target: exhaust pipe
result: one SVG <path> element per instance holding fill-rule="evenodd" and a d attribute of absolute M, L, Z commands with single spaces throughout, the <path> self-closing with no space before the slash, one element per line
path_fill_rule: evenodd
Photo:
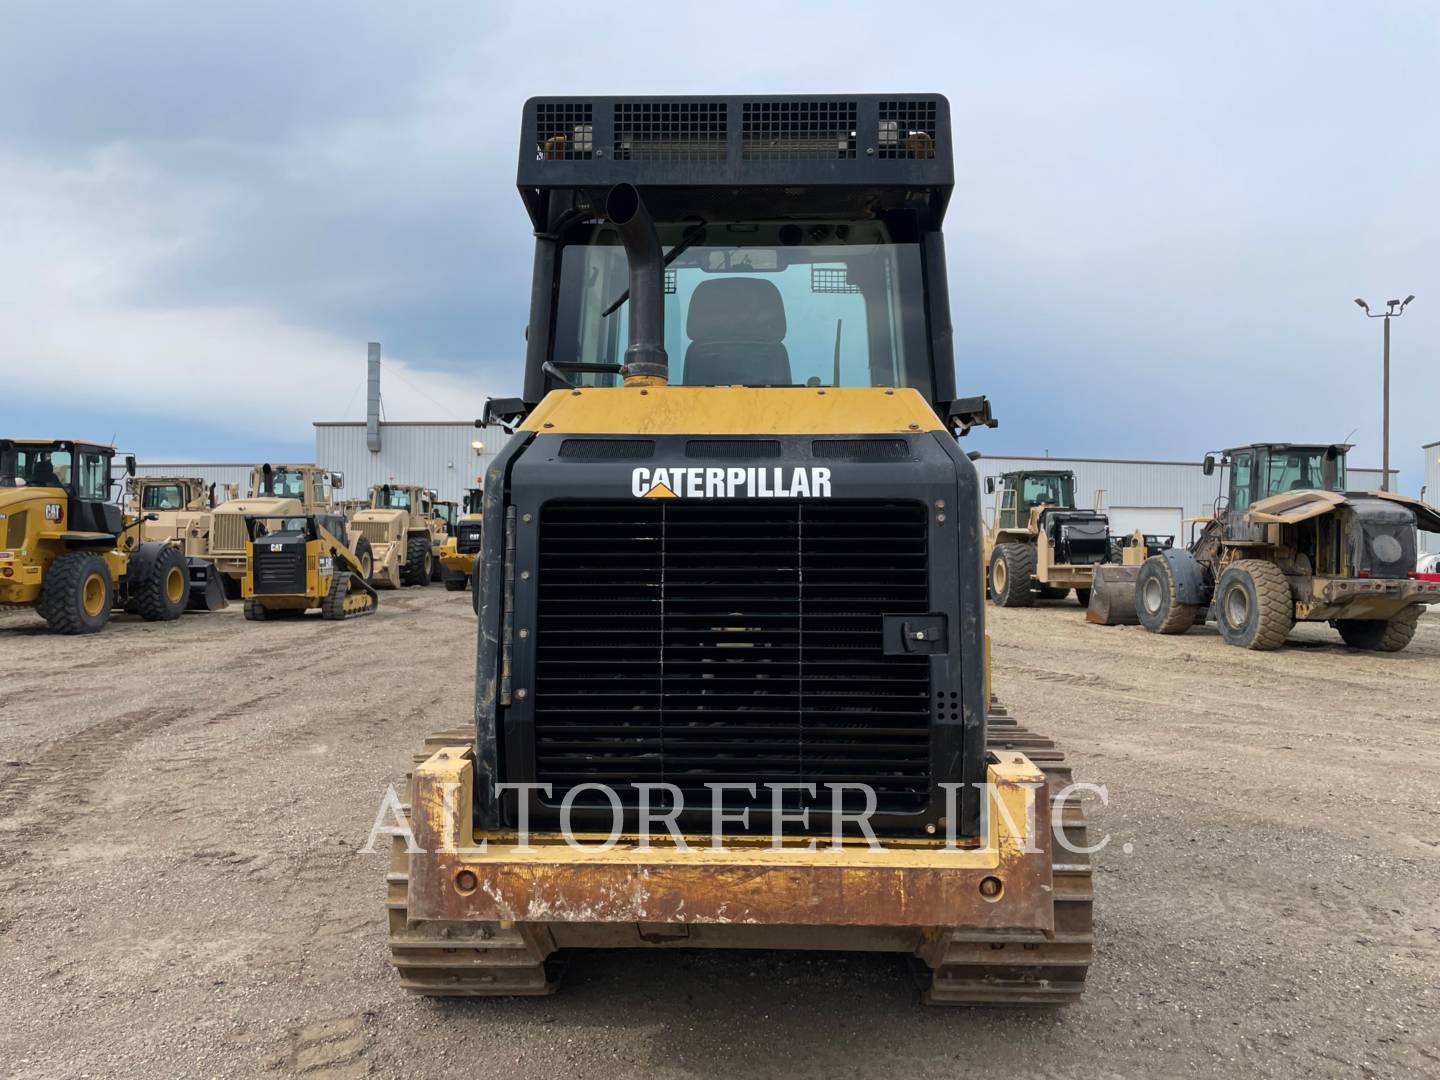
<path fill-rule="evenodd" d="M 626 385 L 665 385 L 668 381 L 668 358 L 664 345 L 663 254 L 654 222 L 637 189 L 632 184 L 622 183 L 610 189 L 605 200 L 605 215 L 619 231 L 629 266 L 629 306 L 628 342 L 622 373 Z"/>

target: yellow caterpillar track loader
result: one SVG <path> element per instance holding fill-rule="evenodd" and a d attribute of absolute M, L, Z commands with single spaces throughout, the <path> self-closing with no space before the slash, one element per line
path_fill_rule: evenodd
<path fill-rule="evenodd" d="M 340 537 L 343 532 L 343 517 L 337 513 L 329 515 L 308 514 L 277 518 L 257 514 L 245 517 L 248 543 L 245 574 L 242 580 L 245 619 L 255 621 L 295 617 L 318 607 L 326 620 L 341 620 L 373 614 L 378 605 L 378 593 L 365 577 L 366 567 Z"/>
<path fill-rule="evenodd" d="M 414 771 L 407 821 L 387 875 L 390 952 L 402 986 L 420 994 L 481 996 L 549 993 L 567 949 L 627 947 L 875 950 L 913 956 L 931 1004 L 1063 1004 L 1081 995 L 1091 955 L 1091 882 L 1084 819 L 1060 751 L 991 708 L 986 677 L 979 475 L 955 436 L 992 420 L 984 398 L 956 396 L 941 225 L 954 180 L 948 104 L 937 94 L 809 97 L 541 98 L 524 105 L 518 184 L 537 237 L 523 398 L 488 402 L 485 417 L 515 431 L 485 473 L 479 577 L 478 675 L 473 725 L 436 734 Z"/>
<path fill-rule="evenodd" d="M 202 580 L 210 568 L 201 560 L 188 560 L 180 549 L 167 543 L 139 541 L 139 529 L 147 517 L 127 517 L 112 499 L 111 464 L 116 451 L 110 445 L 73 440 L 0 439 L 0 601 L 0 605 L 33 606 L 53 631 L 68 634 L 95 633 L 106 626 L 114 609 L 136 614 L 148 621 L 172 621 L 185 611 L 192 573 Z M 126 457 L 127 468 L 133 476 L 134 459 Z"/>

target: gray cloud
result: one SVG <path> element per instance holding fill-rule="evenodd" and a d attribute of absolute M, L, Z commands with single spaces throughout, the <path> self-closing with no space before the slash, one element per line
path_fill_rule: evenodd
<path fill-rule="evenodd" d="M 1433 269 L 1440 233 L 1426 202 L 1440 180 L 1435 13 L 1419 4 L 1366 12 L 1320 5 L 1055 5 L 1017 9 L 833 4 L 627 7 L 628 24 L 590 6 L 269 4 L 212 12 L 181 3 L 113 5 L 81 14 L 49 4 L 7 5 L 0 45 L 0 199 L 23 210 L 38 190 L 61 191 L 25 228 L 0 226 L 12 272 L 29 280 L 49 266 L 69 298 L 52 316 L 83 326 L 93 314 L 161 313 L 203 341 L 206 324 L 266 341 L 282 367 L 293 349 L 318 348 L 340 366 L 372 336 L 438 380 L 453 375 L 479 398 L 517 385 L 531 241 L 513 184 L 520 104 L 531 93 L 935 89 L 950 96 L 957 132 L 957 189 L 947 228 L 962 386 L 991 393 L 1004 426 L 977 438 L 990 450 L 1176 457 L 1259 437 L 1340 438 L 1354 426 L 1364 462 L 1379 461 L 1378 331 L 1348 301 L 1417 293 L 1421 298 L 1396 328 L 1394 456 L 1418 485 L 1418 444 L 1440 436 L 1428 383 L 1440 334 L 1440 292 Z M 252 323 L 206 323 L 218 311 L 245 311 Z M 97 278 L 76 269 L 86 254 L 109 269 Z M 23 337 L 43 363 L 47 334 Z M 90 178 L 67 192 L 62 177 Z"/>

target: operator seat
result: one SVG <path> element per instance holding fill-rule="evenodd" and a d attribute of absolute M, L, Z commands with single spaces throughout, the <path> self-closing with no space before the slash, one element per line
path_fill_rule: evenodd
<path fill-rule="evenodd" d="M 791 385 L 793 381 L 788 354 L 783 341 L 786 331 L 784 303 L 777 287 L 765 279 L 733 277 L 702 281 L 693 292 L 687 312 L 686 333 L 691 341 L 684 356 L 683 385 Z"/>

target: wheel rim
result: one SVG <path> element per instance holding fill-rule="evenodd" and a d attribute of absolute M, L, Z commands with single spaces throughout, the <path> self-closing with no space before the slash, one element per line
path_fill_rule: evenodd
<path fill-rule="evenodd" d="M 99 573 L 92 573 L 85 580 L 82 592 L 82 602 L 86 614 L 92 617 L 98 616 L 103 612 L 106 592 L 104 580 Z"/>
<path fill-rule="evenodd" d="M 367 552 L 360 560 L 362 575 L 367 581 L 372 576 L 373 564 L 372 556 Z"/>
<path fill-rule="evenodd" d="M 994 565 L 992 578 L 993 586 L 993 591 L 997 594 L 1004 593 L 1006 587 L 1007 577 L 1007 572 L 1003 560 L 997 560 Z"/>
<path fill-rule="evenodd" d="M 1243 629 L 1248 622 L 1250 609 L 1249 597 L 1245 589 L 1238 585 L 1233 585 L 1228 591 L 1225 598 L 1224 607 L 1227 624 L 1235 630 Z"/>
<path fill-rule="evenodd" d="M 184 598 L 185 584 L 185 577 L 179 567 L 172 567 L 165 577 L 165 590 L 167 599 L 172 605 L 179 602 Z"/>
<path fill-rule="evenodd" d="M 1142 602 L 1147 613 L 1154 614 L 1160 612 L 1162 601 L 1162 594 L 1159 581 L 1152 577 L 1146 581 L 1142 589 Z"/>

